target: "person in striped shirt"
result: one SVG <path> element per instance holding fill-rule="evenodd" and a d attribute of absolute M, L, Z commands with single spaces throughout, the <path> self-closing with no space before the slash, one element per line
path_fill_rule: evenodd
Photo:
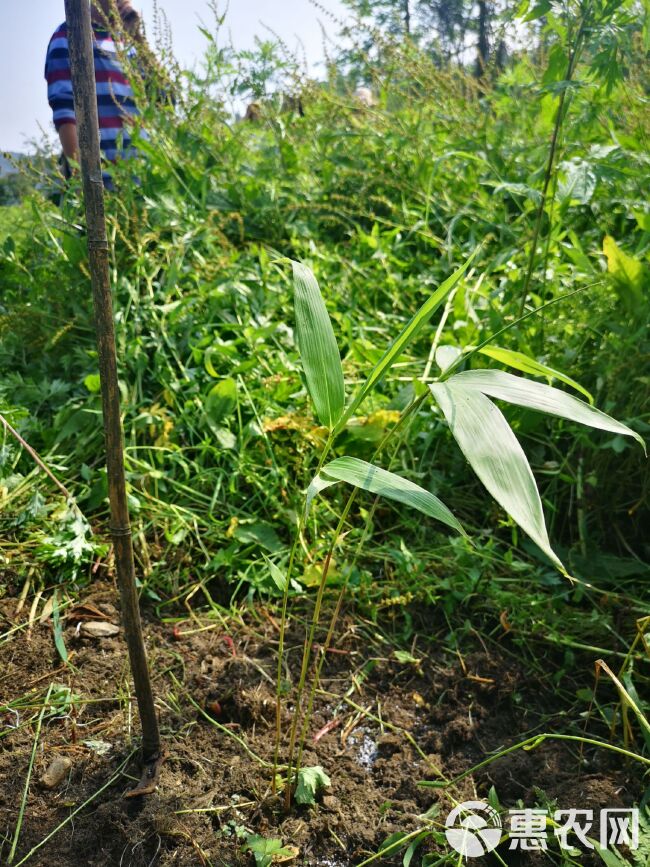
<path fill-rule="evenodd" d="M 136 55 L 135 43 L 143 41 L 140 16 L 126 0 L 118 0 L 115 6 L 111 0 L 93 0 L 92 9 L 93 49 L 101 151 L 106 160 L 114 162 L 119 158 L 131 157 L 135 153 L 129 133 L 130 119 L 138 114 L 133 91 L 118 55 L 122 47 L 113 34 L 121 29 L 129 35 L 132 43 L 126 51 L 128 58 Z M 53 112 L 53 120 L 62 146 L 64 174 L 69 177 L 69 160 L 78 161 L 78 143 L 70 69 L 67 27 L 64 22 L 56 29 L 48 45 L 45 67 L 49 104 Z M 121 28 L 112 26 L 116 7 L 121 19 Z M 104 171 L 104 184 L 111 187 L 110 175 Z"/>

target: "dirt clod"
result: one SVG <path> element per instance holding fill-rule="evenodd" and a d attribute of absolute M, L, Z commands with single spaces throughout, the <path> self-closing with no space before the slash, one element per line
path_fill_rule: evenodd
<path fill-rule="evenodd" d="M 57 756 L 54 757 L 41 777 L 41 784 L 48 789 L 56 789 L 63 781 L 72 767 L 72 760 L 65 756 Z"/>

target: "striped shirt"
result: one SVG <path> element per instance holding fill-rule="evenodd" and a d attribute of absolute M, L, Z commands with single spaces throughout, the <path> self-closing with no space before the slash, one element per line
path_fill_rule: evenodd
<path fill-rule="evenodd" d="M 125 74 L 116 49 L 116 45 L 111 34 L 93 23 L 93 50 L 101 151 L 107 160 L 114 161 L 121 157 L 134 156 L 135 150 L 131 145 L 128 118 L 138 114 L 133 92 Z M 53 113 L 54 124 L 57 130 L 66 123 L 76 123 L 73 100 L 67 31 L 65 22 L 57 28 L 48 45 L 45 67 L 45 76 L 48 88 L 48 101 Z M 134 56 L 135 50 L 132 46 L 127 52 L 128 57 Z"/>

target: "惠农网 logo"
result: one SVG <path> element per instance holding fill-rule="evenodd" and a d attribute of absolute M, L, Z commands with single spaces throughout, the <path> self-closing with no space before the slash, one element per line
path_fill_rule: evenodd
<path fill-rule="evenodd" d="M 466 857 L 478 857 L 495 849 L 500 841 L 502 833 L 502 824 L 499 815 L 495 809 L 488 804 L 480 801 L 468 801 L 460 804 L 451 811 L 447 817 L 445 835 L 448 842 L 454 850 Z"/>

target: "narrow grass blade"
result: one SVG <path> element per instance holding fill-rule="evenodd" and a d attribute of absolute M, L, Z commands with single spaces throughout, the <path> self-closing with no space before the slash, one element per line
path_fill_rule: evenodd
<path fill-rule="evenodd" d="M 287 586 L 287 577 L 277 565 L 267 557 L 264 554 L 264 559 L 268 567 L 272 579 L 275 585 L 280 592 L 284 592 Z"/>
<path fill-rule="evenodd" d="M 360 459 L 349 457 L 340 457 L 326 464 L 310 484 L 307 494 L 307 509 L 317 493 L 338 482 L 344 482 L 372 493 L 392 499 L 414 508 L 435 519 L 440 521 L 465 536 L 465 532 L 460 523 L 451 512 L 438 498 L 418 485 L 402 477 Z"/>
<path fill-rule="evenodd" d="M 541 501 L 534 477 L 525 454 L 501 411 L 477 389 L 463 385 L 460 374 L 445 382 L 431 384 L 429 388 L 440 407 L 459 446 L 476 474 L 493 497 L 554 563 L 564 572 L 564 567 L 551 548 L 545 524 Z"/>
<path fill-rule="evenodd" d="M 123 772 L 137 751 L 135 750 L 129 753 L 106 783 L 105 783 L 87 799 L 77 807 L 51 831 L 32 848 L 20 861 L 16 863 L 15 867 L 20 867 L 24 864 L 40 849 L 46 844 L 67 825 L 93 801 L 97 798 L 107 789 L 117 782 L 121 777 Z"/>
<path fill-rule="evenodd" d="M 487 346 L 480 349 L 479 352 L 499 362 L 525 373 L 557 379 L 584 395 L 591 405 L 594 401 L 590 392 L 574 380 L 562 372 L 541 363 L 520 352 L 499 347 Z"/>
<path fill-rule="evenodd" d="M 316 279 L 309 268 L 297 262 L 293 262 L 294 298 L 297 341 L 309 392 L 319 421 L 331 430 L 338 422 L 343 412 L 345 401 L 343 372 L 339 350 L 328 313 Z"/>
<path fill-rule="evenodd" d="M 60 612 L 57 594 L 55 590 L 52 598 L 53 606 L 52 613 L 54 638 L 55 646 L 63 663 L 67 665 L 68 659 L 68 655 L 63 636 L 63 630 L 60 617 Z"/>
<path fill-rule="evenodd" d="M 550 386 L 519 377 L 502 371 L 490 370 L 477 370 L 459 373 L 453 379 L 459 384 L 501 400 L 534 410 L 557 416 L 589 426 L 636 439 L 645 450 L 645 444 L 641 436 L 627 426 L 571 395 Z"/>
<path fill-rule="evenodd" d="M 445 280 L 420 308 L 389 347 L 377 363 L 360 389 L 354 397 L 335 427 L 336 432 L 341 430 L 373 388 L 377 386 L 389 369 L 398 359 L 450 293 L 455 287 L 467 270 L 477 253 L 478 248 L 469 257 L 461 267 Z"/>
<path fill-rule="evenodd" d="M 33 769 L 40 737 L 41 730 L 44 717 L 48 709 L 50 697 L 54 686 L 51 682 L 49 687 L 39 714 L 37 719 L 32 748 L 28 765 L 27 774 L 24 786 L 11 848 L 8 857 L 7 864 L 11 865 L 14 859 L 19 841 L 25 813 Z"/>

